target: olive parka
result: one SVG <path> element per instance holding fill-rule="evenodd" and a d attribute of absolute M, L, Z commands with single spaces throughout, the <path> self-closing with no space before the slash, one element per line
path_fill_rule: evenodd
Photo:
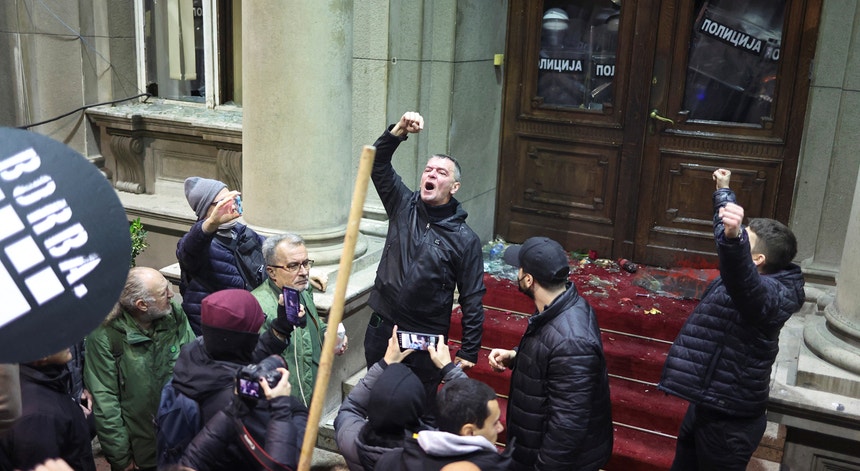
<path fill-rule="evenodd" d="M 86 338 L 84 380 L 93 397 L 93 409 L 98 437 L 105 456 L 114 470 L 124 469 L 133 460 L 139 468 L 156 468 L 156 442 L 153 418 L 158 408 L 162 387 L 171 376 L 181 347 L 195 338 L 185 313 L 175 300 L 171 300 L 171 314 L 153 321 L 150 331 L 142 331 L 131 315 L 123 310 L 117 310 Z"/>

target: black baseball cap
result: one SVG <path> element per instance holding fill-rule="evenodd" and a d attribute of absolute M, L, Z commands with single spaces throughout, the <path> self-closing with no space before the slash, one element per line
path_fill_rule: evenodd
<path fill-rule="evenodd" d="M 562 282 L 567 280 L 570 272 L 569 262 L 567 254 L 559 243 L 546 237 L 533 237 L 528 239 L 521 245 L 512 245 L 507 248 L 503 256 L 504 261 L 510 265 L 522 268 L 524 272 L 529 274 L 539 281 L 544 282 Z"/>

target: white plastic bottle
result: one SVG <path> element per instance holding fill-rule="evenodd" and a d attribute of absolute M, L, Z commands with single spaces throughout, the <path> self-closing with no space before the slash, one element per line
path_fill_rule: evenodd
<path fill-rule="evenodd" d="M 343 352 L 343 346 L 346 334 L 345 331 L 345 327 L 342 322 L 338 324 L 337 331 L 337 341 L 335 351 L 339 353 Z"/>

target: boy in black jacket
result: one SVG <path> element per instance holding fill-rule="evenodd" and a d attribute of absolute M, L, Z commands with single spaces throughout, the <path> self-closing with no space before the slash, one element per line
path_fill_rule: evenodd
<path fill-rule="evenodd" d="M 766 408 L 769 394 L 771 369 L 778 352 L 779 333 L 783 325 L 804 303 L 804 280 L 800 267 L 791 263 L 797 251 L 796 237 L 786 226 L 772 219 L 753 219 L 747 227 L 743 227 L 744 211 L 729 188 L 730 171 L 718 168 L 713 175 L 717 188 L 713 195 L 715 240 L 719 258 L 720 275 L 708 288 L 701 301 L 686 321 L 668 354 L 659 389 L 691 402 L 679 432 L 673 470 L 745 470 L 750 457 L 757 447 L 766 427 Z"/>

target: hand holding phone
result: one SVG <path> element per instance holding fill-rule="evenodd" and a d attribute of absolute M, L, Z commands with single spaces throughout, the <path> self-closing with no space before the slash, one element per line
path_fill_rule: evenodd
<path fill-rule="evenodd" d="M 402 350 L 409 349 L 421 351 L 426 351 L 431 344 L 435 348 L 438 338 L 436 335 L 431 334 L 405 331 L 398 331 L 397 333 L 399 346 Z"/>
<path fill-rule="evenodd" d="M 297 327 L 304 327 L 306 324 L 306 316 L 303 315 L 304 311 L 300 301 L 300 293 L 297 291 L 288 287 L 284 287 L 279 300 L 278 309 L 276 318 L 272 322 L 272 328 L 284 335 L 288 335 Z"/>
<path fill-rule="evenodd" d="M 241 196 L 237 195 L 234 200 L 235 211 L 239 214 L 243 214 L 243 209 Z"/>
<path fill-rule="evenodd" d="M 298 291 L 285 286 L 283 289 L 284 305 L 287 321 L 294 326 L 304 326 L 304 318 L 299 316 L 301 306 Z"/>

